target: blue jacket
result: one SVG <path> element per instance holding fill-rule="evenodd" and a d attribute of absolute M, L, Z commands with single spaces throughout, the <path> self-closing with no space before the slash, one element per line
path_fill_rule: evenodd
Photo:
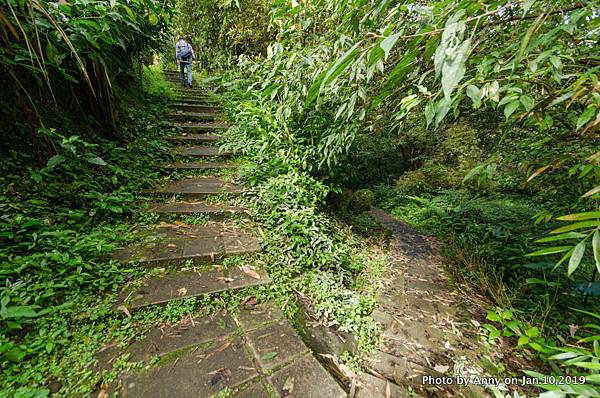
<path fill-rule="evenodd" d="M 194 55 L 193 47 L 184 40 L 179 40 L 176 44 L 175 48 L 176 54 L 176 59 L 185 64 L 190 63 L 194 60 L 195 56 Z M 191 51 L 191 57 L 187 58 L 187 60 L 182 60 L 181 55 L 188 47 Z"/>

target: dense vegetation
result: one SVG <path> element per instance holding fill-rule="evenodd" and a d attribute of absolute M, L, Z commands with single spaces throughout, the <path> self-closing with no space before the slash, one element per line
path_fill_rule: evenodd
<path fill-rule="evenodd" d="M 156 115 L 164 109 L 168 88 L 156 74 L 146 73 L 142 83 L 140 74 L 144 58 L 161 43 L 168 29 L 173 10 L 169 3 L 146 1 L 103 1 L 49 2 L 7 0 L 0 5 L 0 72 L 2 79 L 0 102 L 0 268 L 0 381 L 2 397 L 44 397 L 58 389 L 65 396 L 86 396 L 98 380 L 88 367 L 94 352 L 116 336 L 131 334 L 136 321 L 124 322 L 110 310 L 111 300 L 102 293 L 115 291 L 130 274 L 138 274 L 140 269 L 124 269 L 106 258 L 113 248 L 133 240 L 131 220 L 135 192 L 150 185 L 159 177 L 153 168 L 162 155 L 159 139 L 164 133 L 156 122 Z"/>
<path fill-rule="evenodd" d="M 597 382 L 598 352 L 597 335 L 600 256 L 599 208 L 600 146 L 598 139 L 598 44 L 599 23 L 597 2 L 427 1 L 314 1 L 272 2 L 268 25 L 252 7 L 262 2 L 224 2 L 210 13 L 223 23 L 195 28 L 194 35 L 224 43 L 217 58 L 208 48 L 203 58 L 208 67 L 229 70 L 224 83 L 233 89 L 250 87 L 235 113 L 242 128 L 236 139 L 253 145 L 242 148 L 255 162 L 248 181 L 272 183 L 285 176 L 286 181 L 313 179 L 311 186 L 327 186 L 329 202 L 339 200 L 342 187 L 372 189 L 378 205 L 418 228 L 444 237 L 447 263 L 458 287 L 487 300 L 482 305 L 513 310 L 489 313 L 486 329 L 490 342 L 502 337 L 510 337 L 523 355 L 545 361 L 548 373 L 587 374 L 589 382 Z M 241 37 L 250 29 L 267 54 L 250 47 L 242 54 L 229 38 Z M 185 16 L 202 9 L 180 4 Z M 325 203 L 318 189 L 312 196 L 319 203 Z M 565 393 L 575 393 L 578 387 L 561 386 Z M 254 19 L 262 21 L 249 28 Z"/>
<path fill-rule="evenodd" d="M 266 262 L 276 287 L 252 292 L 257 298 L 302 299 L 322 322 L 357 334 L 360 350 L 367 351 L 375 342 L 377 329 L 369 314 L 385 260 L 338 219 L 350 220 L 362 233 L 372 233 L 374 224 L 362 211 L 374 203 L 413 226 L 443 238 L 446 263 L 455 283 L 489 312 L 482 332 L 492 345 L 502 338 L 542 373 L 587 375 L 588 385 L 544 386 L 566 394 L 600 396 L 599 281 L 600 262 L 599 21 L 599 1 L 509 1 L 295 0 L 177 1 L 132 0 L 48 2 L 7 0 L 0 5 L 1 130 L 0 193 L 0 371 L 1 396 L 42 397 L 57 389 L 65 396 L 84 396 L 100 381 L 89 369 L 93 352 L 109 342 L 126 342 L 150 325 L 177 318 L 200 306 L 207 310 L 241 302 L 241 297 L 208 297 L 122 318 L 111 311 L 111 298 L 97 292 L 114 292 L 123 282 L 147 272 L 134 266 L 124 269 L 105 257 L 114 247 L 134 240 L 132 230 L 151 221 L 132 214 L 135 192 L 159 179 L 153 165 L 162 158 L 159 138 L 166 133 L 156 122 L 169 90 L 157 76 L 142 69 L 155 51 L 172 66 L 172 34 L 186 34 L 194 45 L 201 65 L 220 76 L 230 118 L 235 123 L 226 145 L 247 159 L 242 174 L 246 184 L 259 188 L 249 199 L 255 220 L 263 227 L 265 253 L 254 260 Z"/>

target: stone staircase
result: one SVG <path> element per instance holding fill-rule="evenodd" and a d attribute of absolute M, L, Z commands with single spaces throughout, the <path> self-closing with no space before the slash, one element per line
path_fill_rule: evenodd
<path fill-rule="evenodd" d="M 245 188 L 218 176 L 221 169 L 235 168 L 235 163 L 227 159 L 231 154 L 220 150 L 217 145 L 226 132 L 228 124 L 220 122 L 218 102 L 202 89 L 177 88 L 176 101 L 166 118 L 180 133 L 165 139 L 173 145 L 172 153 L 177 161 L 164 167 L 166 171 L 194 170 L 212 175 L 174 180 L 145 192 L 150 198 L 145 211 L 159 214 L 167 220 L 147 232 L 142 242 L 116 251 L 113 257 L 123 263 L 134 262 L 163 271 L 123 288 L 113 309 L 129 313 L 152 305 L 165 305 L 172 301 L 272 283 L 267 273 L 256 264 L 226 267 L 218 262 L 223 258 L 250 254 L 262 250 L 248 218 L 231 216 L 246 215 L 244 209 L 215 201 L 215 197 L 222 198 L 243 193 Z M 322 397 L 332 398 L 345 397 L 346 393 L 316 359 L 277 307 L 268 303 L 245 308 L 236 316 L 224 313 L 186 319 L 177 324 L 158 327 L 147 332 L 145 339 L 134 342 L 125 349 L 107 349 L 97 354 L 100 364 L 97 370 L 110 368 L 119 355 L 130 353 L 129 361 L 145 363 L 144 369 L 121 374 L 118 380 L 107 392 L 119 391 L 119 397 L 210 398 L 228 387 L 231 397 L 241 398 L 284 397 L 304 398 Z M 209 221 L 201 225 L 189 225 L 177 219 L 183 215 L 204 215 Z M 177 73 L 166 73 L 167 78 L 175 83 L 179 79 Z"/>

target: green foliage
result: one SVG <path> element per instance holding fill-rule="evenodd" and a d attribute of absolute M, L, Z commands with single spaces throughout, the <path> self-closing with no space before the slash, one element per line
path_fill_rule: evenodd
<path fill-rule="evenodd" d="M 133 266 L 122 266 L 109 259 L 110 252 L 116 247 L 132 243 L 130 218 L 134 207 L 135 193 L 153 184 L 160 176 L 153 169 L 155 164 L 164 160 L 159 139 L 164 133 L 156 124 L 156 114 L 136 108 L 129 108 L 130 122 L 122 126 L 120 134 L 130 142 L 122 144 L 97 137 L 92 143 L 67 130 L 39 129 L 35 136 L 51 144 L 52 152 L 41 160 L 27 153 L 13 151 L 0 162 L 1 175 L 0 206 L 0 274 L 4 282 L 0 290 L 0 377 L 4 393 L 32 396 L 48 394 L 48 383 L 58 380 L 63 396 L 86 396 L 98 379 L 87 368 L 94 361 L 92 354 L 113 336 L 131 336 L 135 328 L 130 322 L 155 322 L 155 318 L 135 318 L 123 321 L 111 310 L 112 294 L 123 282 L 145 271 Z M 148 96 L 145 105 L 158 112 L 162 111 L 160 100 L 155 108 L 150 101 L 158 102 L 156 96 Z"/>
<path fill-rule="evenodd" d="M 200 64 L 209 69 L 219 69 L 228 66 L 237 55 L 244 54 L 252 56 L 264 54 L 266 45 L 271 37 L 269 33 L 269 11 L 272 2 L 261 0 L 212 1 L 208 0 L 179 0 L 177 4 L 177 13 L 175 19 L 175 36 L 184 35 L 190 43 L 194 46 L 196 58 Z M 173 49 L 169 46 L 165 55 L 168 60 L 173 58 Z"/>
<path fill-rule="evenodd" d="M 557 392 L 554 396 L 562 397 L 571 396 L 598 396 L 598 391 L 600 363 L 600 337 L 597 333 L 597 324 L 591 323 L 579 326 L 572 325 L 567 337 L 557 335 L 554 339 L 543 336 L 538 328 L 516 318 L 511 310 L 502 311 L 488 311 L 487 319 L 500 325 L 500 330 L 492 324 L 485 324 L 481 326 L 486 332 L 489 341 L 494 342 L 501 338 L 511 338 L 516 340 L 516 344 L 519 350 L 528 350 L 535 358 L 539 359 L 552 370 L 551 375 L 529 370 L 523 372 L 537 380 L 536 385 L 544 390 Z M 600 319 L 600 314 L 591 312 L 579 311 L 593 321 Z"/>
<path fill-rule="evenodd" d="M 366 189 L 362 189 L 355 192 L 352 196 L 351 201 L 351 205 L 354 210 L 358 212 L 364 212 L 370 210 L 374 203 L 374 193 L 370 190 Z"/>

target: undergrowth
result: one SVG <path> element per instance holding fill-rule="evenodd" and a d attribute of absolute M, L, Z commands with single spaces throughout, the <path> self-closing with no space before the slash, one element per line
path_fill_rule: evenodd
<path fill-rule="evenodd" d="M 82 139 L 75 131 L 47 128 L 37 130 L 38 143 L 45 143 L 45 152 L 9 152 L 0 162 L 1 175 L 0 208 L 0 275 L 3 281 L 0 292 L 0 383 L 3 387 L 0 396 L 43 397 L 54 391 L 59 396 L 83 396 L 90 393 L 97 379 L 88 366 L 94 362 L 92 354 L 112 338 L 136 335 L 140 323 L 147 323 L 164 317 L 123 318 L 111 309 L 113 294 L 122 283 L 146 271 L 135 265 L 123 266 L 109 259 L 113 248 L 131 243 L 136 239 L 131 232 L 135 224 L 144 223 L 144 219 L 133 217 L 137 192 L 149 187 L 160 178 L 154 166 L 165 159 L 160 139 L 165 132 L 157 124 L 157 114 L 165 109 L 167 89 L 157 76 L 146 72 L 144 80 L 146 93 L 136 98 L 132 96 L 127 108 L 128 118 L 119 134 L 121 141 L 98 138 L 92 142 Z"/>

